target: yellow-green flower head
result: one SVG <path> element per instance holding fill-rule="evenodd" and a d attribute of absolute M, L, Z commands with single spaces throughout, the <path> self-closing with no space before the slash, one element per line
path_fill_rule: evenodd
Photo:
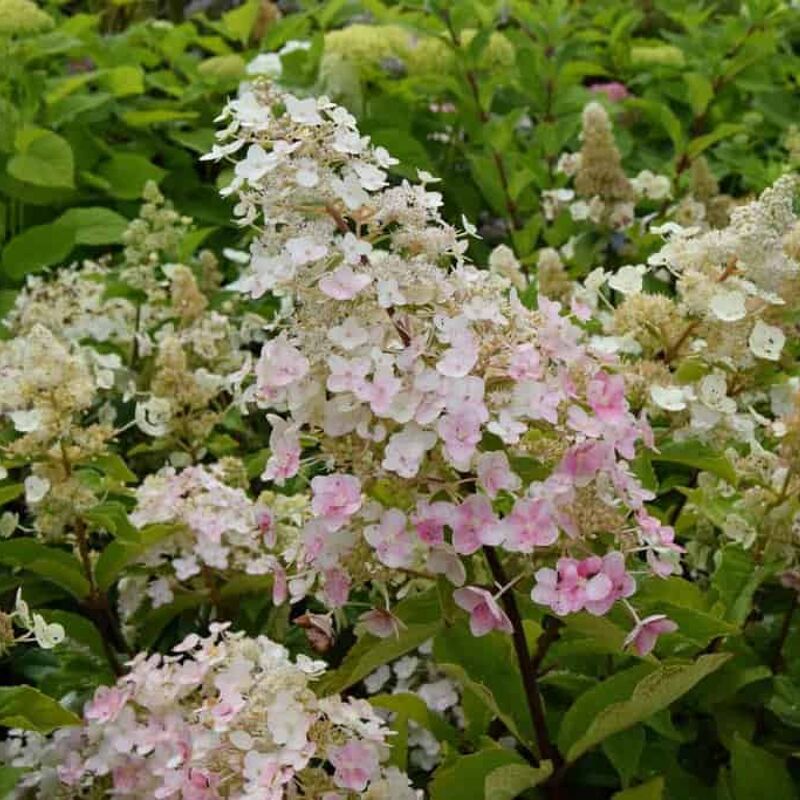
<path fill-rule="evenodd" d="M 54 24 L 51 17 L 30 0 L 0 0 L 0 36 L 11 36 L 37 33 L 51 28 Z"/>
<path fill-rule="evenodd" d="M 325 53 L 321 70 L 324 74 L 328 65 L 343 60 L 355 66 L 360 72 L 379 67 L 384 59 L 400 59 L 408 74 L 418 75 L 434 72 L 451 71 L 455 65 L 451 50 L 445 42 L 437 37 L 422 35 L 398 25 L 353 25 L 343 29 L 329 32 L 325 37 Z M 492 69 L 512 65 L 515 51 L 509 41 L 500 33 L 493 33 L 483 54 L 481 68 Z M 476 31 L 464 31 L 462 37 L 465 45 L 475 36 Z"/>

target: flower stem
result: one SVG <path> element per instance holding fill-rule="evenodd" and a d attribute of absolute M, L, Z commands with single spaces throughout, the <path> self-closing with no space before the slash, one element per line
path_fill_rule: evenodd
<path fill-rule="evenodd" d="M 550 738 L 545 716 L 542 698 L 539 690 L 535 665 L 528 648 L 522 621 L 513 591 L 502 594 L 501 598 L 507 615 L 512 625 L 512 638 L 527 702 L 535 733 L 540 759 L 550 759 L 556 769 L 564 761 Z M 503 587 L 509 582 L 501 562 L 494 548 L 486 546 L 483 550 L 494 580 Z"/>

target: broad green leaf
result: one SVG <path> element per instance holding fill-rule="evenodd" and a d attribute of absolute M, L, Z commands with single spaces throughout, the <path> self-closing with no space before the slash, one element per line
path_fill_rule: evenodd
<path fill-rule="evenodd" d="M 693 139 L 688 145 L 686 151 L 689 158 L 695 158 L 714 144 L 721 140 L 732 136 L 744 130 L 745 126 L 735 123 L 722 123 L 711 132 Z"/>
<path fill-rule="evenodd" d="M 657 777 L 647 782 L 631 788 L 616 793 L 612 796 L 612 800 L 662 800 L 664 793 L 665 783 L 663 777 Z"/>
<path fill-rule="evenodd" d="M 75 233 L 71 228 L 57 224 L 44 224 L 30 227 L 10 240 L 2 249 L 2 263 L 3 273 L 13 280 L 17 281 L 22 279 L 28 274 L 36 272 L 61 262 L 67 258 L 75 243 Z"/>
<path fill-rule="evenodd" d="M 650 455 L 651 461 L 665 463 L 678 463 L 717 475 L 734 486 L 738 480 L 735 469 L 729 460 L 722 454 L 709 445 L 696 440 L 685 440 L 678 442 L 668 442 L 660 446 L 658 451 Z"/>
<path fill-rule="evenodd" d="M 188 593 L 177 596 L 172 602 L 149 611 L 139 620 L 137 626 L 138 640 L 141 647 L 145 649 L 151 648 L 158 639 L 165 627 L 176 617 L 185 611 L 196 609 L 204 603 L 206 597 L 199 593 Z"/>
<path fill-rule="evenodd" d="M 734 738 L 731 756 L 731 781 L 735 800 L 797 800 L 798 794 L 797 787 L 788 770 L 784 759 L 780 758 L 765 750 L 750 743 L 737 734 Z"/>
<path fill-rule="evenodd" d="M 693 115 L 698 116 L 703 115 L 713 95 L 713 89 L 711 83 L 707 77 L 699 73 L 687 73 L 683 76 L 688 90 L 689 99 L 692 109 Z"/>
<path fill-rule="evenodd" d="M 58 218 L 57 223 L 74 231 L 74 240 L 76 244 L 95 245 L 119 244 L 122 240 L 122 236 L 129 223 L 127 219 L 111 209 L 100 207 L 79 207 L 70 209 Z"/>
<path fill-rule="evenodd" d="M 95 526 L 110 533 L 117 539 L 130 543 L 138 543 L 140 539 L 139 531 L 132 524 L 129 519 L 124 505 L 118 501 L 108 500 L 91 507 L 84 514 L 85 518 Z"/>
<path fill-rule="evenodd" d="M 612 692 L 603 693 L 611 681 L 623 682 L 627 673 L 621 673 L 600 684 L 579 698 L 565 715 L 559 737 L 559 747 L 566 755 L 567 761 L 572 762 L 608 737 L 645 720 L 656 712 L 669 706 L 685 694 L 704 678 L 718 669 L 731 658 L 730 653 L 717 653 L 702 656 L 693 663 L 679 663 L 664 665 L 642 676 L 637 666 L 627 672 L 636 675 L 631 696 L 617 702 L 607 702 Z M 592 713 L 600 705 L 599 713 Z M 615 682 L 615 688 L 619 690 L 619 684 Z"/>
<path fill-rule="evenodd" d="M 153 125 L 171 122 L 186 121 L 195 120 L 198 116 L 197 112 L 188 111 L 166 108 L 152 108 L 150 109 L 139 109 L 126 111 L 121 116 L 124 123 L 132 127 L 146 127 Z"/>
<path fill-rule="evenodd" d="M 440 612 L 438 597 L 435 589 L 431 589 L 421 594 L 401 601 L 393 610 L 405 627 L 401 628 L 399 635 L 381 639 L 365 633 L 351 649 L 338 669 L 326 675 L 317 683 L 317 689 L 320 694 L 327 694 L 340 692 L 358 682 L 382 665 L 403 656 L 437 634 L 443 623 Z"/>
<path fill-rule="evenodd" d="M 0 507 L 20 497 L 24 492 L 24 488 L 23 484 L 16 483 L 0 486 Z"/>
<path fill-rule="evenodd" d="M 11 728 L 19 728 L 46 734 L 57 728 L 80 724 L 80 718 L 53 699 L 30 686 L 2 686 L 0 690 L 0 725 Z"/>
<path fill-rule="evenodd" d="M 495 800 L 485 793 L 485 785 L 487 778 L 499 768 L 509 765 L 526 765 L 521 757 L 514 751 L 496 747 L 490 749 L 486 749 L 470 755 L 462 756 L 436 770 L 429 788 L 430 800 Z"/>
<path fill-rule="evenodd" d="M 98 175 L 107 181 L 110 187 L 109 191 L 112 195 L 122 199 L 139 199 L 146 183 L 151 180 L 158 183 L 166 175 L 166 171 L 151 163 L 145 156 L 133 153 L 115 153 L 111 158 L 100 164 L 97 170 Z"/>
<path fill-rule="evenodd" d="M 370 703 L 375 706 L 402 714 L 419 725 L 427 729 L 440 741 L 446 741 L 456 746 L 460 737 L 458 731 L 440 715 L 430 710 L 423 700 L 417 695 L 410 693 L 398 693 L 389 695 L 381 694 L 370 697 Z"/>
<path fill-rule="evenodd" d="M 22 775 L 26 772 L 25 768 L 6 766 L 0 767 L 0 799 L 4 799 L 8 797 L 12 791 L 16 788 Z"/>
<path fill-rule="evenodd" d="M 446 673 L 452 665 L 463 672 L 462 679 L 467 679 L 482 699 L 497 706 L 495 710 L 514 735 L 529 744 L 535 739 L 524 690 L 512 644 L 511 638 L 498 632 L 493 632 L 477 641 L 463 620 L 459 623 L 443 629 L 436 638 L 434 644 L 434 659 Z"/>
<path fill-rule="evenodd" d="M 115 97 L 125 97 L 142 94 L 145 90 L 144 83 L 144 72 L 140 66 L 132 64 L 124 64 L 112 68 L 100 75 L 100 83 Z"/>
<path fill-rule="evenodd" d="M 717 566 L 712 577 L 712 586 L 724 606 L 726 620 L 742 625 L 750 613 L 754 595 L 760 584 L 774 572 L 774 568 L 764 565 L 756 565 L 752 553 L 737 545 L 728 545 L 719 550 L 716 558 Z"/>
<path fill-rule="evenodd" d="M 127 483 L 136 482 L 139 478 L 128 467 L 120 456 L 115 453 L 107 453 L 102 455 L 94 457 L 88 461 L 80 462 L 80 466 L 89 466 L 97 469 L 112 478 L 122 483 Z"/>
<path fill-rule="evenodd" d="M 261 7 L 258 0 L 246 0 L 246 2 L 234 9 L 223 14 L 221 21 L 225 32 L 232 38 L 243 44 L 246 44 L 252 32 L 258 16 Z"/>
<path fill-rule="evenodd" d="M 68 142 L 60 136 L 43 128 L 27 127 L 17 132 L 15 139 L 15 155 L 8 161 L 7 170 L 10 175 L 18 180 L 37 186 L 57 188 L 70 188 L 74 186 L 74 160 L 72 150 Z"/>
<path fill-rule="evenodd" d="M 608 737 L 602 744 L 603 751 L 619 775 L 623 786 L 627 787 L 636 775 L 640 759 L 645 746 L 645 733 L 643 728 L 638 725 Z"/>
<path fill-rule="evenodd" d="M 39 609 L 37 613 L 41 614 L 47 622 L 60 624 L 64 629 L 67 637 L 77 643 L 84 646 L 101 659 L 106 660 L 106 654 L 101 635 L 97 628 L 89 619 L 76 613 L 55 609 Z"/>
<path fill-rule="evenodd" d="M 58 548 L 45 545 L 31 538 L 21 537 L 0 542 L 0 563 L 29 570 L 59 586 L 72 594 L 80 600 L 90 594 L 90 585 L 83 573 L 80 563 L 74 555 Z"/>
<path fill-rule="evenodd" d="M 534 788 L 548 779 L 553 771 L 550 760 L 541 762 L 539 766 L 535 768 L 526 764 L 507 764 L 495 769 L 487 775 L 484 784 L 484 797 L 488 800 L 512 800 L 528 789 Z"/>

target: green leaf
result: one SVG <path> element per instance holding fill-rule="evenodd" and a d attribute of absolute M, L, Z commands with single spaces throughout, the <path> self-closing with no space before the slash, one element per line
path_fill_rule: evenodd
<path fill-rule="evenodd" d="M 199 116 L 197 112 L 187 111 L 181 111 L 176 109 L 164 108 L 150 108 L 152 109 L 131 110 L 124 112 L 121 116 L 123 122 L 132 127 L 143 127 L 170 122 L 185 121 L 195 120 Z"/>
<path fill-rule="evenodd" d="M 196 609 L 202 605 L 205 599 L 204 595 L 197 593 L 187 593 L 176 597 L 174 601 L 150 611 L 144 615 L 137 625 L 138 640 L 141 647 L 147 649 L 152 647 L 170 621 L 185 611 Z"/>
<path fill-rule="evenodd" d="M 146 183 L 150 180 L 158 183 L 166 175 L 166 171 L 154 165 L 143 155 L 132 153 L 115 153 L 112 157 L 101 164 L 97 170 L 98 175 L 108 181 L 110 187 L 109 191 L 112 195 L 122 199 L 139 199 Z"/>
<path fill-rule="evenodd" d="M 24 484 L 16 483 L 0 486 L 0 507 L 20 497 L 24 492 Z"/>
<path fill-rule="evenodd" d="M 686 151 L 689 158 L 695 158 L 714 144 L 721 140 L 732 136 L 745 130 L 745 126 L 737 123 L 721 123 L 710 133 L 694 138 L 688 145 Z"/>
<path fill-rule="evenodd" d="M 528 789 L 533 788 L 547 780 L 553 772 L 552 763 L 544 760 L 536 769 L 526 764 L 508 764 L 497 768 L 488 774 L 484 783 L 484 795 L 487 800 L 512 800 Z"/>
<path fill-rule="evenodd" d="M 53 188 L 72 188 L 74 184 L 74 160 L 72 150 L 68 142 L 57 134 L 42 128 L 26 127 L 17 132 L 15 139 L 15 155 L 8 161 L 7 170 L 10 175 L 18 180 L 37 186 Z"/>
<path fill-rule="evenodd" d="M 130 470 L 124 460 L 117 453 L 108 453 L 94 457 L 86 461 L 80 462 L 80 466 L 87 466 L 95 468 L 112 478 L 122 483 L 127 483 L 136 482 L 138 479 L 137 475 Z"/>
<path fill-rule="evenodd" d="M 612 796 L 612 800 L 662 800 L 665 786 L 665 782 L 663 777 L 658 777 L 635 787 L 618 792 Z"/>
<path fill-rule="evenodd" d="M 456 746 L 459 739 L 459 732 L 440 715 L 430 710 L 423 700 L 417 695 L 410 693 L 398 693 L 389 695 L 381 694 L 370 697 L 370 703 L 374 706 L 387 709 L 403 715 L 431 732 L 439 742 L 446 741 Z"/>
<path fill-rule="evenodd" d="M 796 787 L 784 760 L 744 740 L 740 735 L 735 734 L 731 755 L 731 774 L 734 800 L 796 800 L 797 795 Z"/>
<path fill-rule="evenodd" d="M 619 775 L 623 786 L 627 787 L 636 775 L 640 760 L 645 744 L 645 733 L 643 728 L 638 725 L 608 737 L 602 744 L 603 751 Z"/>
<path fill-rule="evenodd" d="M 460 757 L 436 770 L 430 785 L 430 800 L 494 800 L 493 796 L 486 794 L 485 785 L 487 778 L 499 768 L 509 765 L 524 765 L 522 758 L 514 751 L 497 747 L 483 750 L 473 754 Z"/>
<path fill-rule="evenodd" d="M 241 44 L 246 44 L 253 30 L 261 6 L 259 0 L 247 0 L 246 2 L 234 9 L 223 14 L 221 21 L 224 31 L 232 38 L 238 40 Z"/>
<path fill-rule="evenodd" d="M 704 113 L 714 93 L 712 85 L 708 78 L 699 73 L 687 73 L 683 76 L 688 90 L 689 100 L 691 105 L 693 114 L 697 117 Z"/>
<path fill-rule="evenodd" d="M 30 227 L 9 241 L 2 250 L 2 265 L 4 274 L 13 280 L 21 280 L 28 274 L 36 272 L 63 261 L 67 258 L 75 243 L 75 232 L 69 228 L 58 224 L 45 224 Z"/>
<path fill-rule="evenodd" d="M 754 595 L 761 583 L 775 571 L 773 567 L 755 564 L 752 553 L 737 545 L 728 545 L 720 550 L 716 556 L 717 566 L 712 577 L 712 586 L 716 591 L 725 609 L 725 619 L 739 625 L 743 624 L 750 612 Z"/>
<path fill-rule="evenodd" d="M 115 538 L 128 543 L 138 543 L 140 539 L 139 531 L 130 522 L 124 505 L 117 501 L 109 500 L 98 504 L 87 510 L 84 514 L 85 518 L 99 528 L 112 534 Z"/>
<path fill-rule="evenodd" d="M 737 481 L 736 470 L 728 459 L 721 453 L 705 443 L 695 440 L 686 440 L 678 442 L 668 442 L 660 446 L 659 451 L 649 454 L 653 462 L 676 463 L 713 473 L 734 486 Z"/>
<path fill-rule="evenodd" d="M 64 589 L 79 599 L 86 597 L 90 591 L 89 582 L 83 574 L 80 563 L 71 553 L 45 545 L 31 538 L 21 537 L 0 542 L 0 563 L 26 569 L 39 575 Z"/>
<path fill-rule="evenodd" d="M 17 786 L 22 775 L 26 772 L 25 768 L 12 767 L 3 765 L 0 769 L 0 798 L 7 798 L 10 794 Z"/>
<path fill-rule="evenodd" d="M 2 686 L 0 690 L 0 725 L 48 734 L 56 728 L 80 724 L 80 718 L 53 699 L 30 686 Z"/>
<path fill-rule="evenodd" d="M 55 222 L 74 231 L 74 240 L 76 244 L 95 245 L 107 245 L 121 243 L 123 234 L 129 223 L 127 219 L 111 209 L 100 207 L 80 207 L 70 209 L 63 213 Z"/>
<path fill-rule="evenodd" d="M 730 653 L 715 653 L 701 656 L 696 662 L 668 664 L 643 674 L 640 666 L 614 676 L 580 696 L 564 717 L 559 737 L 559 748 L 566 756 L 567 761 L 572 762 L 608 737 L 645 720 L 656 712 L 669 706 L 730 659 Z M 619 697 L 621 688 L 628 689 L 632 683 L 633 692 L 627 698 L 615 702 Z M 625 679 L 630 673 L 636 680 Z M 613 691 L 608 691 L 613 681 Z"/>
<path fill-rule="evenodd" d="M 457 624 L 443 629 L 434 642 L 434 659 L 444 672 L 454 674 L 453 666 L 457 671 L 457 676 L 462 680 L 467 680 L 478 695 L 506 725 L 514 736 L 529 744 L 535 739 L 523 686 L 510 637 L 496 632 L 489 633 L 477 643 L 464 620 Z"/>
<path fill-rule="evenodd" d="M 443 623 L 441 617 L 438 597 L 435 589 L 431 589 L 423 593 L 406 599 L 397 604 L 393 611 L 405 626 L 400 631 L 399 635 L 381 639 L 368 634 L 363 634 L 349 652 L 337 670 L 324 676 L 317 684 L 319 694 L 338 693 L 358 682 L 382 665 L 403 656 L 437 634 Z"/>
<path fill-rule="evenodd" d="M 100 76 L 100 83 L 115 97 L 125 97 L 142 94 L 145 90 L 144 81 L 144 73 L 141 67 L 131 64 L 125 64 L 110 69 Z"/>

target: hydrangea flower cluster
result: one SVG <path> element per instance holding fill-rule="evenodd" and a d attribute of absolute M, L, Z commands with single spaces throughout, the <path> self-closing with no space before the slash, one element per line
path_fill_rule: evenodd
<path fill-rule="evenodd" d="M 796 297 L 800 227 L 792 206 L 797 179 L 786 175 L 756 200 L 733 209 L 729 226 L 720 230 L 702 231 L 669 223 L 657 229 L 667 240 L 661 249 L 649 257 L 647 265 L 625 267 L 612 277 L 597 270 L 592 280 L 595 287 L 606 281 L 624 297 L 613 312 L 600 312 L 609 331 L 629 339 L 629 349 L 663 366 L 657 375 L 657 366 L 650 369 L 649 400 L 652 406 L 666 412 L 688 412 L 690 430 L 699 434 L 721 426 L 752 443 L 756 426 L 773 424 L 750 411 L 762 386 L 769 387 L 762 377 L 781 360 L 787 336 L 781 310 Z M 675 284 L 676 297 L 644 291 L 644 276 L 651 271 Z M 690 380 L 675 377 L 671 370 L 682 362 L 693 364 Z"/>
<path fill-rule="evenodd" d="M 510 280 L 494 271 L 480 271 L 465 261 L 465 237 L 439 217 L 440 195 L 427 189 L 432 177 L 422 174 L 420 184 L 388 185 L 386 169 L 395 160 L 358 133 L 353 117 L 324 98 L 298 98 L 262 84 L 230 103 L 221 117 L 229 122 L 210 158 L 235 157 L 233 182 L 224 192 L 237 193 L 239 222 L 256 227 L 249 268 L 236 286 L 256 297 L 268 290 L 286 297 L 278 335 L 263 346 L 247 396 L 256 406 L 272 411 L 271 457 L 264 477 L 280 483 L 301 469 L 301 433 L 314 441 L 328 472 L 311 480 L 311 518 L 302 531 L 310 563 L 326 573 L 327 597 L 335 607 L 347 601 L 351 579 L 347 565 L 367 542 L 382 563 L 393 570 L 445 574 L 456 587 L 466 582 L 465 558 L 488 546 L 523 555 L 531 568 L 540 560 L 599 548 L 599 534 L 612 534 L 615 572 L 594 583 L 590 608 L 608 608 L 633 590 L 624 565 L 628 556 L 639 565 L 642 552 L 660 575 L 675 567 L 673 532 L 652 519 L 643 504 L 650 497 L 629 470 L 637 442 L 651 439 L 647 421 L 631 414 L 614 358 L 593 349 L 581 328 L 560 305 L 541 297 L 535 312 L 522 304 Z M 493 592 L 477 586 L 460 588 L 454 599 L 471 614 L 475 633 L 509 626 Z M 521 480 L 526 467 L 535 467 L 536 479 Z"/>
<path fill-rule="evenodd" d="M 285 648 L 264 637 L 250 638 L 226 631 L 224 625 L 214 625 L 208 638 L 191 634 L 167 656 L 139 654 L 130 664 L 130 671 L 111 687 L 100 687 L 85 708 L 82 727 L 60 729 L 50 740 L 19 734 L 6 743 L 6 761 L 16 766 L 37 767 L 24 775 L 13 796 L 38 798 L 102 796 L 196 800 L 279 800 L 286 798 L 325 800 L 417 800 L 404 773 L 387 765 L 389 731 L 366 701 L 316 696 L 311 683 L 323 673 L 326 664 L 300 656 L 293 662 Z"/>
<path fill-rule="evenodd" d="M 279 540 L 285 540 L 287 531 L 302 518 L 305 497 L 301 495 L 268 505 L 252 501 L 243 489 L 229 484 L 237 476 L 226 474 L 226 468 L 235 473 L 235 465 L 222 462 L 210 467 L 194 466 L 178 471 L 170 466 L 147 478 L 137 490 L 137 506 L 130 516 L 131 522 L 141 529 L 151 525 L 160 525 L 167 532 L 140 559 L 143 575 L 129 577 L 124 586 L 126 617 L 134 610 L 136 599 L 141 603 L 146 593 L 154 607 L 172 602 L 176 587 L 186 588 L 198 584 L 214 593 L 227 575 L 274 575 L 273 595 L 276 602 L 281 603 L 286 597 L 286 580 L 282 565 L 273 553 L 278 550 Z"/>

